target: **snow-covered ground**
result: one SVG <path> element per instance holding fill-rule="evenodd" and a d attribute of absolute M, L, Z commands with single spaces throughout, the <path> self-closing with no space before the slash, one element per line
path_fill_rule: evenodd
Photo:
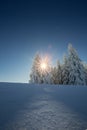
<path fill-rule="evenodd" d="M 0 130 L 86 130 L 87 128 L 87 86 L 70 86 L 42 85 L 35 85 L 10 83 L 0 83 Z"/>

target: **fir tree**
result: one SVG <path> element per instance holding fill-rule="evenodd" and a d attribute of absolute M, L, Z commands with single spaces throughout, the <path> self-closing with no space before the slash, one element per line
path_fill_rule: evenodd
<path fill-rule="evenodd" d="M 61 81 L 62 79 L 62 84 L 67 85 L 69 82 L 69 72 L 70 74 L 69 65 L 68 58 L 65 54 L 64 56 L 64 61 L 62 62 L 64 62 L 62 66 L 62 77 Z"/>
<path fill-rule="evenodd" d="M 34 59 L 31 71 L 30 78 L 30 83 L 41 83 L 41 76 L 39 67 L 40 67 L 41 58 L 39 54 L 36 54 Z"/>
<path fill-rule="evenodd" d="M 51 70 L 51 76 L 52 74 L 51 79 L 51 83 L 54 84 L 58 84 L 58 80 L 57 73 L 57 68 L 56 67 L 52 67 Z"/>
<path fill-rule="evenodd" d="M 77 52 L 76 51 L 72 46 L 71 43 L 68 47 L 69 54 L 68 59 L 69 74 L 69 80 L 68 84 L 72 85 L 70 84 L 77 85 L 85 85 L 85 75 L 84 68 L 82 62 L 78 56 Z"/>

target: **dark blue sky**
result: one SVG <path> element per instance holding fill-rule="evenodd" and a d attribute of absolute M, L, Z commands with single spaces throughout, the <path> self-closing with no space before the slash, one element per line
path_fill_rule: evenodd
<path fill-rule="evenodd" d="M 63 55 L 67 50 L 67 45 L 72 42 L 73 46 L 77 49 L 79 55 L 82 60 L 87 61 L 87 1 L 85 0 L 5 0 L 0 0 L 0 81 L 2 82 L 6 81 L 7 82 L 28 82 L 30 69 L 32 62 L 32 60 L 36 52 L 47 53 L 51 55 L 53 61 L 56 61 L 57 59 L 61 59 Z"/>

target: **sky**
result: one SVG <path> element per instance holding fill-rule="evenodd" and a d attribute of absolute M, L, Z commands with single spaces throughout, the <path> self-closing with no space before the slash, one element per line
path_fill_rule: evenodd
<path fill-rule="evenodd" d="M 63 56 L 67 51 L 67 47 L 69 43 L 72 43 L 73 47 L 77 50 L 79 56 L 83 61 L 87 62 L 87 0 L 0 0 L 0 82 L 28 82 L 32 64 L 34 56 L 38 51 L 42 54 L 49 54 L 52 58 L 52 62 L 56 62 L 57 59 L 62 60 Z"/>

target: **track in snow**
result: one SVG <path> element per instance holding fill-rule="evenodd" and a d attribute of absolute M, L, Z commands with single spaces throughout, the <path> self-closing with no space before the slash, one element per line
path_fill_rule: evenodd
<path fill-rule="evenodd" d="M 33 100 L 32 104 L 26 104 L 25 108 L 23 110 L 19 111 L 17 115 L 14 120 L 9 122 L 5 127 L 4 129 L 9 130 L 85 130 L 87 125 L 87 122 L 85 122 L 79 118 L 79 116 L 74 112 L 68 108 L 62 103 L 61 102 L 51 101 L 51 97 L 48 95 L 38 96 L 37 99 Z"/>

